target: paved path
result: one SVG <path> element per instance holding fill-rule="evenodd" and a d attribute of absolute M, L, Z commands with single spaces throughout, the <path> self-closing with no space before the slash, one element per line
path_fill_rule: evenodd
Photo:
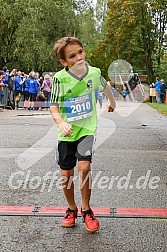
<path fill-rule="evenodd" d="M 105 111 L 106 103 L 103 109 L 98 109 L 99 121 L 97 140 L 92 172 L 93 176 L 93 185 L 91 205 L 95 207 L 135 207 L 158 208 L 167 208 L 167 169 L 167 118 L 145 104 L 117 102 L 116 112 L 110 114 Z M 0 128 L 1 132 L 0 145 L 0 164 L 1 174 L 0 205 L 23 205 L 30 206 L 36 203 L 40 206 L 65 206 L 66 204 L 62 191 L 59 187 L 58 178 L 52 184 L 50 179 L 46 180 L 46 174 L 52 177 L 55 173 L 59 175 L 59 168 L 54 165 L 54 152 L 56 136 L 52 118 L 47 111 L 34 112 L 24 111 L 5 111 L 0 113 Z M 53 251 L 87 251 L 91 252 L 112 251 L 116 252 L 129 251 L 156 251 L 167 251 L 167 220 L 134 218 L 126 218 L 110 219 L 100 218 L 101 230 L 93 235 L 86 232 L 82 220 L 78 218 L 76 227 L 72 229 L 61 229 L 60 224 L 61 218 L 49 217 L 16 217 L 0 216 L 1 227 L 0 236 L 0 251 L 20 251 L 24 252 Z M 77 181 L 77 171 L 76 173 L 76 200 L 79 207 L 81 202 Z"/>

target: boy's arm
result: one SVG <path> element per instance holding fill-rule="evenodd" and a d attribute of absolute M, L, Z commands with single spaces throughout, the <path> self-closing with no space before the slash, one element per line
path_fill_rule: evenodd
<path fill-rule="evenodd" d="M 50 108 L 50 112 L 54 120 L 58 126 L 60 131 L 62 135 L 66 137 L 70 136 L 72 132 L 72 128 L 70 124 L 64 121 L 60 115 L 59 111 L 59 107 L 54 105 L 53 107 L 51 104 Z"/>
<path fill-rule="evenodd" d="M 109 101 L 108 112 L 113 112 L 116 106 L 116 104 L 113 94 L 111 90 L 111 86 L 107 83 L 103 91 L 106 96 L 108 97 Z"/>

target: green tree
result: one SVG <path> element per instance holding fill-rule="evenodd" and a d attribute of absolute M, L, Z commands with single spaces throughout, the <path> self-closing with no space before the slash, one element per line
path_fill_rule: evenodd
<path fill-rule="evenodd" d="M 141 0 L 143 1 L 133 0 L 135 1 L 127 0 L 108 0 L 107 27 L 107 31 L 106 35 L 107 43 L 111 49 L 111 53 L 116 59 L 121 58 L 127 60 L 136 69 L 141 69 L 145 68 L 150 82 L 154 79 L 155 67 L 154 63 L 160 64 L 160 58 L 162 55 L 162 43 L 164 43 L 164 36 L 166 24 L 166 16 L 165 11 L 166 1 L 149 1 Z M 156 23 L 155 20 L 159 20 Z"/>
<path fill-rule="evenodd" d="M 58 69 L 59 65 L 52 53 L 53 45 L 56 40 L 63 36 L 74 35 L 78 30 L 78 24 L 75 19 L 76 15 L 75 11 L 77 6 L 75 0 L 66 0 L 62 1 L 58 0 L 55 1 L 51 0 L 33 0 L 26 2 L 22 0 L 9 1 L 7 0 L 0 0 L 2 9 L 0 19 L 0 51 L 0 61 L 1 67 L 6 64 L 7 64 L 9 68 L 14 67 L 27 71 L 34 69 L 39 72 Z"/>
<path fill-rule="evenodd" d="M 33 4 L 32 6 L 32 2 L 29 2 L 26 12 L 24 16 L 17 32 L 17 53 L 19 56 L 19 63 L 23 58 L 25 62 L 24 64 L 27 69 L 34 68 L 40 72 L 44 71 L 54 70 L 59 66 L 54 57 L 52 53 L 53 45 L 56 40 L 63 36 L 71 35 L 75 32 L 76 27 L 75 23 L 70 22 L 75 16 L 73 6 L 72 8 L 73 1 L 50 1 L 48 6 L 48 1 L 44 0 L 34 0 Z M 65 15 L 67 19 L 63 19 Z M 24 34 L 20 37 L 19 34 Z"/>
<path fill-rule="evenodd" d="M 0 20 L 0 63 L 2 66 L 6 64 L 10 64 L 10 62 L 15 61 L 13 57 L 16 46 L 16 32 L 18 28 L 19 24 L 19 20 L 23 19 L 22 18 L 22 11 L 23 13 L 22 3 L 19 1 L 6 1 L 0 0 L 1 11 Z"/>
<path fill-rule="evenodd" d="M 85 28 L 84 30 L 88 31 L 87 34 L 87 41 L 86 45 L 87 55 L 87 59 L 88 61 L 91 65 L 99 67 L 101 70 L 103 75 L 108 79 L 108 68 L 111 62 L 112 62 L 112 58 L 110 56 L 109 51 L 106 45 L 105 41 L 106 33 L 105 35 L 106 30 L 106 26 L 105 22 L 107 6 L 107 0 L 98 0 L 94 9 L 93 7 L 90 13 L 90 17 L 92 17 L 86 25 L 85 23 Z"/>

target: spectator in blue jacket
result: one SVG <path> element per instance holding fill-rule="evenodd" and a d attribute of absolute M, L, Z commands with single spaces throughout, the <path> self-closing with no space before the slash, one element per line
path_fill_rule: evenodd
<path fill-rule="evenodd" d="M 159 105 L 160 101 L 160 96 L 161 82 L 159 78 L 159 76 L 157 76 L 156 79 L 156 81 L 153 86 L 155 88 L 156 96 L 156 100 Z"/>
<path fill-rule="evenodd" d="M 5 67 L 3 67 L 3 75 L 5 75 L 5 81 L 4 82 L 5 86 L 7 86 L 9 81 L 9 76 L 8 69 L 5 65 Z"/>
<path fill-rule="evenodd" d="M 32 71 L 30 74 L 31 78 L 30 76 L 29 86 L 30 84 L 29 88 L 30 102 L 30 110 L 34 110 L 34 107 L 36 99 L 38 92 L 38 83 L 35 77 L 35 72 Z"/>
<path fill-rule="evenodd" d="M 126 87 L 124 86 L 123 85 L 122 94 L 124 101 L 126 101 L 126 97 L 128 93 Z"/>
<path fill-rule="evenodd" d="M 3 76 L 4 78 L 3 71 L 0 71 L 0 106 L 2 101 L 2 100 L 4 96 L 4 91 L 3 90 L 5 85 L 3 81 Z"/>
<path fill-rule="evenodd" d="M 29 73 L 29 75 L 25 80 L 23 93 L 24 95 L 24 109 L 27 110 L 28 110 L 30 106 L 29 99 L 29 93 L 30 83 L 30 79 L 31 75 Z"/>
<path fill-rule="evenodd" d="M 25 79 L 22 78 L 22 74 L 21 71 L 18 71 L 17 74 L 18 75 L 14 77 L 14 84 L 15 96 L 14 94 L 15 98 L 15 108 L 17 109 L 19 106 L 20 99 L 22 94 L 23 86 L 23 82 L 24 84 Z"/>
<path fill-rule="evenodd" d="M 103 92 L 99 90 L 98 89 L 98 94 L 97 98 L 99 102 L 100 108 L 102 108 L 103 96 Z"/>
<path fill-rule="evenodd" d="M 160 94 L 160 99 L 161 103 L 164 103 L 165 99 L 165 92 L 166 94 L 165 89 L 165 84 L 163 78 L 161 81 Z"/>

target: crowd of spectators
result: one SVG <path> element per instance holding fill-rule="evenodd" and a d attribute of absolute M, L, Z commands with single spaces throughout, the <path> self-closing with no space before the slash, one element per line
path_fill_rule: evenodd
<path fill-rule="evenodd" d="M 28 74 L 27 74 L 16 69 L 14 69 L 10 72 L 7 67 L 3 67 L 0 71 L 0 105 L 1 109 L 4 108 L 9 107 L 13 109 L 23 109 L 27 110 L 42 109 L 48 109 L 49 107 L 50 96 L 52 84 L 53 73 L 46 73 L 43 77 L 33 70 Z"/>
<path fill-rule="evenodd" d="M 149 87 L 152 88 L 154 88 L 155 89 L 156 101 L 159 105 L 159 103 L 163 103 L 165 102 L 166 90 L 166 86 L 163 79 L 160 80 L 159 76 L 157 76 L 156 79 L 155 83 L 151 83 L 153 84 Z"/>
<path fill-rule="evenodd" d="M 6 65 L 0 72 L 0 111 L 2 111 L 2 108 L 21 109 L 29 110 L 42 109 L 48 109 L 49 105 L 51 90 L 52 85 L 53 73 L 46 73 L 40 76 L 39 74 L 33 70 L 28 74 L 27 74 L 16 69 L 14 69 L 10 72 Z M 164 79 L 160 80 L 157 75 L 155 82 L 150 87 L 155 89 L 157 103 L 165 103 L 165 97 L 166 93 Z M 133 76 L 130 76 L 128 84 L 129 84 L 131 90 L 135 89 L 134 90 L 134 94 L 136 95 L 135 90 L 139 83 L 138 75 L 133 73 Z M 95 90 L 96 101 L 99 100 L 100 109 L 102 106 L 102 94 L 97 90 Z M 122 95 L 125 101 L 128 92 L 127 84 L 123 86 Z M 117 89 L 113 88 L 114 92 Z M 119 94 L 118 90 L 116 94 Z M 151 99 L 153 97 L 150 95 Z"/>

